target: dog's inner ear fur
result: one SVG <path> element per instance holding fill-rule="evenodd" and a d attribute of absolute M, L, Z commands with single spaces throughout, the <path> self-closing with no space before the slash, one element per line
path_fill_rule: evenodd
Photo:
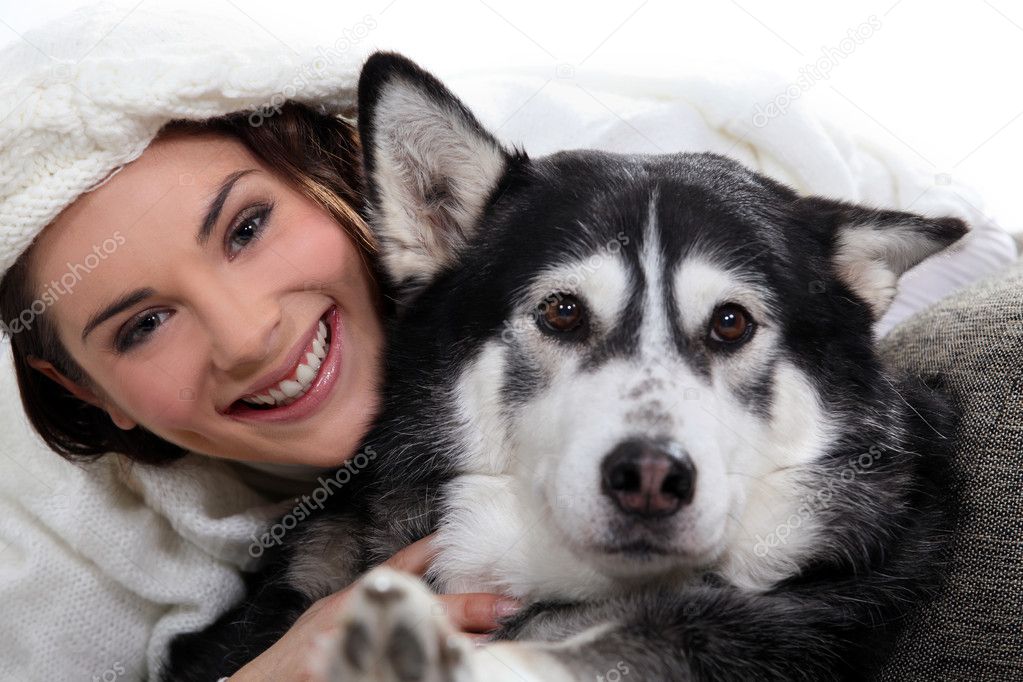
<path fill-rule="evenodd" d="M 426 283 L 443 268 L 454 263 L 473 238 L 475 229 L 495 189 L 507 167 L 510 156 L 449 91 L 425 87 L 402 76 L 393 76 L 383 87 L 372 113 L 370 151 L 373 161 L 369 180 L 377 191 L 374 220 L 381 247 L 383 264 L 393 281 L 404 286 Z"/>
<path fill-rule="evenodd" d="M 908 212 L 874 209 L 827 200 L 811 199 L 817 210 L 823 210 L 833 228 L 833 246 L 832 261 L 836 275 L 867 303 L 875 320 L 880 319 L 888 309 L 896 295 L 898 278 L 905 272 L 927 258 L 945 249 L 962 238 L 969 231 L 966 222 L 954 217 L 929 218 Z"/>

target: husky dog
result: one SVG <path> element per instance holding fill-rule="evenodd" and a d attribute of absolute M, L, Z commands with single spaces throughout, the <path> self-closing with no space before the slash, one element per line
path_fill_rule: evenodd
<path fill-rule="evenodd" d="M 871 327 L 891 303 L 900 273 L 956 242 L 968 231 L 963 222 L 804 196 L 719 154 L 695 153 L 637 156 L 574 150 L 536 159 L 499 143 L 439 81 L 399 55 L 379 52 L 367 61 L 359 83 L 359 120 L 372 225 L 398 311 L 390 326 L 382 410 L 366 440 L 365 467 L 290 535 L 256 580 L 249 598 L 207 630 L 175 641 L 169 680 L 208 680 L 231 673 L 273 643 L 314 600 L 341 589 L 406 544 L 436 530 L 440 552 L 427 577 L 433 592 L 503 591 L 527 602 L 483 648 L 474 647 L 448 623 L 424 582 L 378 568 L 354 590 L 336 641 L 327 643 L 323 673 L 330 680 L 807 680 L 863 678 L 912 606 L 936 589 L 948 522 L 940 496 L 957 413 L 936 379 L 902 377 L 880 364 Z"/>

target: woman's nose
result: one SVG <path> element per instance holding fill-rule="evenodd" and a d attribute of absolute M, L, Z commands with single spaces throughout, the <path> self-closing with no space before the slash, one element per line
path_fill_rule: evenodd
<path fill-rule="evenodd" d="M 232 297 L 224 301 L 210 312 L 211 347 L 212 361 L 217 368 L 225 372 L 240 371 L 272 360 L 280 342 L 281 307 L 269 299 L 257 300 L 251 298 L 247 301 Z"/>

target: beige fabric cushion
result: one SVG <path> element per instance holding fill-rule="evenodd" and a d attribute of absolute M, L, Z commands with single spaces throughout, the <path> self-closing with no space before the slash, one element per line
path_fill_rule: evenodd
<path fill-rule="evenodd" d="M 1023 680 L 1023 263 L 1016 263 L 1001 273 L 978 282 L 906 320 L 880 341 L 882 354 L 888 363 L 915 374 L 943 373 L 961 401 L 963 416 L 953 471 L 952 498 L 957 518 L 951 549 L 952 565 L 943 595 L 923 608 L 897 641 L 893 656 L 877 680 L 968 680 L 972 682 Z"/>

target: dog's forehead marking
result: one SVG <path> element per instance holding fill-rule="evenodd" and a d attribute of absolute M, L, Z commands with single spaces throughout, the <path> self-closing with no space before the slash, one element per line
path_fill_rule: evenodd
<path fill-rule="evenodd" d="M 678 305 L 681 324 L 686 333 L 692 335 L 702 326 L 715 306 L 723 302 L 722 295 L 735 289 L 735 280 L 731 274 L 717 265 L 705 253 L 697 252 L 688 255 L 676 266 L 674 280 L 674 292 Z"/>
<path fill-rule="evenodd" d="M 580 290 L 586 301 L 594 308 L 596 313 L 610 327 L 618 320 L 621 315 L 626 314 L 625 307 L 627 303 L 630 284 L 628 271 L 620 256 L 603 254 L 589 259 L 584 263 L 589 266 L 588 273 L 582 278 Z"/>
<path fill-rule="evenodd" d="M 605 245 L 587 254 L 579 253 L 545 270 L 533 279 L 526 293 L 528 306 L 554 302 L 552 297 L 567 293 L 580 295 L 601 323 L 611 329 L 625 312 L 623 307 L 628 303 L 630 285 L 630 274 L 618 250 Z"/>
<path fill-rule="evenodd" d="M 623 415 L 625 422 L 648 431 L 671 432 L 675 422 L 671 409 L 662 399 L 672 394 L 676 386 L 666 361 L 675 354 L 672 329 L 666 304 L 663 273 L 664 264 L 657 222 L 657 193 L 655 189 L 649 200 L 647 220 L 644 225 L 640 252 L 636 264 L 640 271 L 637 279 L 642 279 L 642 306 L 637 351 L 633 356 L 632 367 L 623 378 L 620 396 L 633 405 Z M 636 360 L 643 370 L 639 373 L 634 372 Z"/>
<path fill-rule="evenodd" d="M 694 250 L 675 266 L 673 278 L 673 293 L 678 306 L 680 321 L 687 336 L 699 333 L 716 306 L 728 302 L 738 303 L 749 309 L 756 320 L 765 314 L 765 301 L 770 295 L 763 285 L 759 285 L 737 271 L 722 264 L 724 259 L 706 251 Z"/>
<path fill-rule="evenodd" d="M 665 292 L 663 284 L 663 263 L 656 208 L 658 196 L 656 189 L 650 196 L 647 219 L 644 225 L 639 263 L 645 285 L 643 300 L 642 321 L 639 331 L 639 352 L 645 363 L 667 357 L 673 351 L 672 332 L 665 304 Z"/>

